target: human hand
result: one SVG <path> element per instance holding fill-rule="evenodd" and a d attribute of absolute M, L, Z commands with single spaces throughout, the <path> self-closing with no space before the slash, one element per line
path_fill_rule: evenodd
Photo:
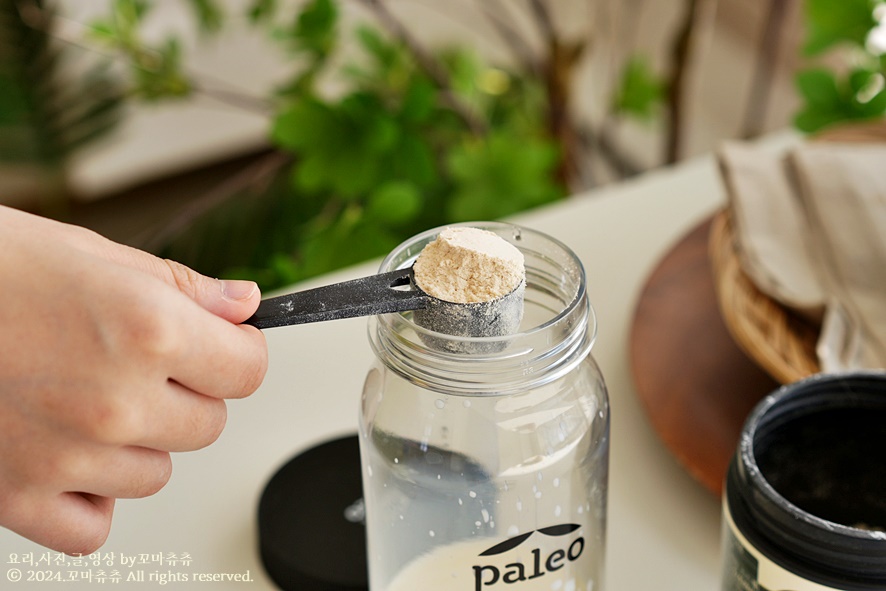
<path fill-rule="evenodd" d="M 196 450 L 214 442 L 227 419 L 224 399 L 246 397 L 258 388 L 268 365 L 264 335 L 253 327 L 240 324 L 256 310 L 261 295 L 255 283 L 209 279 L 183 266 L 104 239 L 95 233 L 0 206 L 0 276 L 4 277 L 3 304 L 0 308 L 0 524 L 44 546 L 71 554 L 88 554 L 102 545 L 108 536 L 115 499 L 145 497 L 163 488 L 171 474 L 170 452 Z"/>

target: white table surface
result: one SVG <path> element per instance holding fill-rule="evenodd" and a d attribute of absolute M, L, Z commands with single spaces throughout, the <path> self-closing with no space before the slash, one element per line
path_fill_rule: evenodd
<path fill-rule="evenodd" d="M 691 479 L 671 457 L 653 431 L 637 399 L 629 367 L 628 340 L 633 311 L 646 277 L 670 246 L 723 203 L 724 196 L 712 157 L 704 157 L 517 217 L 512 221 L 553 235 L 575 250 L 586 267 L 590 299 L 598 315 L 599 335 L 593 351 L 609 386 L 612 412 L 612 434 L 606 588 L 610 591 L 698 591 L 718 589 L 720 501 Z M 356 431 L 358 405 L 364 374 L 372 356 L 367 340 L 365 318 L 266 330 L 271 365 L 263 385 L 251 398 L 229 403 L 228 424 L 218 442 L 203 451 L 175 455 L 172 479 L 162 491 L 147 499 L 118 501 L 111 534 L 103 550 L 117 555 L 115 566 L 90 567 L 94 572 L 118 570 L 124 576 L 132 569 L 119 565 L 119 554 L 190 554 L 190 566 L 144 565 L 142 570 L 218 573 L 250 573 L 253 583 L 224 582 L 165 585 L 174 589 L 276 589 L 261 567 L 257 549 L 257 505 L 262 489 L 273 473 L 295 453 L 319 442 Z M 18 568 L 25 574 L 36 567 L 8 564 L 10 553 L 40 555 L 46 550 L 6 530 L 0 529 L 0 589 L 29 589 L 162 588 L 159 583 L 37 582 L 7 582 L 8 569 Z M 377 261 L 325 276 L 297 289 L 374 273 Z M 65 572 L 68 567 L 48 567 Z"/>

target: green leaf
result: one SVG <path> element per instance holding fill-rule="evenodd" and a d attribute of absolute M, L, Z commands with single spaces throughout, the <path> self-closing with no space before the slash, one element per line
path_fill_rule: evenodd
<path fill-rule="evenodd" d="M 277 0 L 254 0 L 252 4 L 247 11 L 247 16 L 252 23 L 255 24 L 271 21 L 276 13 L 278 7 L 277 4 Z"/>
<path fill-rule="evenodd" d="M 116 37 L 116 29 L 113 23 L 107 20 L 98 20 L 91 23 L 88 36 L 98 41 L 108 43 L 114 41 Z"/>
<path fill-rule="evenodd" d="M 807 133 L 813 133 L 839 122 L 844 121 L 843 113 L 832 111 L 816 110 L 807 107 L 796 114 L 793 122 L 795 127 L 801 131 Z"/>
<path fill-rule="evenodd" d="M 16 124 L 26 124 L 29 111 L 29 106 L 22 90 L 12 77 L 0 71 L 0 126 L 6 126 Z"/>
<path fill-rule="evenodd" d="M 325 160 L 321 157 L 316 155 L 313 155 L 302 158 L 293 168 L 293 187 L 302 192 L 313 193 L 318 192 L 326 188 L 327 180 L 329 176 Z"/>
<path fill-rule="evenodd" d="M 807 34 L 803 50 L 806 55 L 811 56 L 819 54 L 837 44 L 846 42 L 863 48 L 868 34 L 877 24 L 872 13 L 878 0 L 806 0 L 805 11 Z"/>
<path fill-rule="evenodd" d="M 415 218 L 421 210 L 422 200 L 418 188 L 412 183 L 400 181 L 388 181 L 371 192 L 366 207 L 366 215 L 386 225 L 396 225 L 408 222 Z"/>
<path fill-rule="evenodd" d="M 295 103 L 278 115 L 272 123 L 271 135 L 273 140 L 282 147 L 292 151 L 304 150 L 308 151 L 320 149 L 329 144 L 330 140 L 335 140 L 339 129 L 335 113 L 328 105 L 312 99 L 307 99 Z"/>
<path fill-rule="evenodd" d="M 354 200 L 364 195 L 378 184 L 380 172 L 380 160 L 357 150 L 351 150 L 343 151 L 338 159 L 329 159 L 328 164 L 330 171 L 330 184 L 333 191 L 343 199 Z"/>
<path fill-rule="evenodd" d="M 312 0 L 306 4 L 297 17 L 295 23 L 290 32 L 291 37 L 297 49 L 310 53 L 317 57 L 324 57 L 331 53 L 336 41 L 336 27 L 338 19 L 337 7 L 332 0 Z"/>
<path fill-rule="evenodd" d="M 867 102 L 862 104 L 862 112 L 866 119 L 868 117 L 873 118 L 880 117 L 886 114 L 886 88 L 878 92 L 870 98 Z"/>
<path fill-rule="evenodd" d="M 456 186 L 448 207 L 449 214 L 454 220 L 463 221 L 474 219 L 494 219 L 552 201 L 563 196 L 563 191 L 553 180 L 554 167 L 557 161 L 557 150 L 549 141 L 534 137 L 518 135 L 506 130 L 495 130 L 485 141 L 466 143 L 452 150 L 447 160 L 447 168 Z"/>
<path fill-rule="evenodd" d="M 433 150 L 429 144 L 422 136 L 415 133 L 406 133 L 401 138 L 392 153 L 397 175 L 410 181 L 418 187 L 426 188 L 438 185 L 440 181 L 435 158 Z"/>
<path fill-rule="evenodd" d="M 434 111 L 436 100 L 436 90 L 432 84 L 427 80 L 423 78 L 414 78 L 411 82 L 403 98 L 401 109 L 401 115 L 408 121 L 417 123 L 421 123 L 427 121 Z"/>
<path fill-rule="evenodd" d="M 137 29 L 139 25 L 151 8 L 151 4 L 145 0 L 115 0 L 112 9 L 114 26 L 119 34 L 129 34 Z"/>
<path fill-rule="evenodd" d="M 871 79 L 876 73 L 870 70 L 864 69 L 853 69 L 849 74 L 848 78 L 849 88 L 853 94 L 857 94 L 865 89 L 865 88 L 871 81 Z"/>
<path fill-rule="evenodd" d="M 356 32 L 357 40 L 365 51 L 385 70 L 395 65 L 398 59 L 399 50 L 395 45 L 385 40 L 377 30 L 371 27 L 363 25 L 357 27 Z"/>
<path fill-rule="evenodd" d="M 399 240 L 376 223 L 362 218 L 359 211 L 355 206 L 343 210 L 339 216 L 330 222 L 323 220 L 314 231 L 305 240 L 300 252 L 303 272 L 308 275 L 323 273 L 340 267 L 358 263 L 373 257 L 382 255 L 398 244 Z"/>
<path fill-rule="evenodd" d="M 798 88 L 805 103 L 794 119 L 795 126 L 803 132 L 814 132 L 831 125 L 845 121 L 869 119 L 882 116 L 886 110 L 886 97 L 882 88 L 877 88 L 882 82 L 882 73 L 861 69 L 852 70 L 843 78 L 839 79 L 830 71 L 818 69 L 801 72 L 797 77 Z"/>
<path fill-rule="evenodd" d="M 878 71 L 863 69 L 856 69 L 850 72 L 848 80 L 849 89 L 853 106 L 858 110 L 860 115 L 873 117 L 882 114 L 884 110 L 883 102 L 886 91 L 884 81 L 884 74 Z"/>
<path fill-rule="evenodd" d="M 222 28 L 224 21 L 224 11 L 215 0 L 190 0 L 191 6 L 197 16 L 201 31 L 205 33 L 213 33 L 217 32 Z"/>
<path fill-rule="evenodd" d="M 450 79 L 450 84 L 454 91 L 467 100 L 476 100 L 480 94 L 477 90 L 477 82 L 484 71 L 484 67 L 475 53 L 463 47 L 457 48 L 448 48 L 440 52 L 438 58 L 447 67 Z"/>
<path fill-rule="evenodd" d="M 136 92 L 143 98 L 150 101 L 168 98 L 182 98 L 190 95 L 192 90 L 192 84 L 183 70 L 181 45 L 177 38 L 172 37 L 159 47 L 149 51 L 139 50 L 139 55 L 144 59 L 133 64 L 133 73 L 136 84 Z"/>
<path fill-rule="evenodd" d="M 644 120 L 652 119 L 663 102 L 665 94 L 665 83 L 652 70 L 647 59 L 642 56 L 634 56 L 629 59 L 622 72 L 621 83 L 614 100 L 614 109 L 616 113 L 632 116 Z"/>
<path fill-rule="evenodd" d="M 362 135 L 366 139 L 361 143 L 366 152 L 366 157 L 371 157 L 388 152 L 397 142 L 399 138 L 399 129 L 395 121 L 389 117 L 382 115 L 371 119 L 366 122 L 366 127 Z"/>
<path fill-rule="evenodd" d="M 833 107 L 841 102 L 840 92 L 837 87 L 836 79 L 834 75 L 831 71 L 824 69 L 812 69 L 799 72 L 796 78 L 797 85 L 801 95 L 809 104 L 821 107 Z"/>

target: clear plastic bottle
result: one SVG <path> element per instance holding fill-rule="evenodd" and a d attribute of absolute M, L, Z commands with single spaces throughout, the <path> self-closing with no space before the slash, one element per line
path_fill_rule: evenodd
<path fill-rule="evenodd" d="M 378 316 L 370 320 L 370 338 L 377 360 L 366 377 L 360 413 L 360 436 L 366 516 L 370 590 L 375 591 L 547 590 L 586 591 L 602 589 L 608 477 L 609 406 L 605 383 L 590 353 L 595 338 L 596 322 L 586 294 L 584 269 L 575 254 L 555 239 L 529 229 L 498 223 L 469 224 L 494 232 L 518 247 L 526 258 L 525 316 L 518 335 L 474 338 L 446 336 L 415 325 L 409 313 Z M 440 229 L 420 234 L 397 247 L 383 262 L 381 272 L 409 266 Z M 477 343 L 478 347 L 448 347 L 472 352 L 449 353 L 438 339 Z"/>

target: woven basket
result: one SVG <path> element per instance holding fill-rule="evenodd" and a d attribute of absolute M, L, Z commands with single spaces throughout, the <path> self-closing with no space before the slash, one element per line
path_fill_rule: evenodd
<path fill-rule="evenodd" d="M 786 308 L 759 290 L 741 267 L 731 214 L 727 208 L 717 214 L 713 221 L 709 242 L 709 250 L 719 307 L 728 330 L 740 348 L 754 361 L 780 383 L 790 383 L 821 371 L 815 349 L 821 328 Z M 851 142 L 886 142 L 886 120 L 873 123 L 852 125 L 830 130 L 816 137 L 816 141 Z"/>

